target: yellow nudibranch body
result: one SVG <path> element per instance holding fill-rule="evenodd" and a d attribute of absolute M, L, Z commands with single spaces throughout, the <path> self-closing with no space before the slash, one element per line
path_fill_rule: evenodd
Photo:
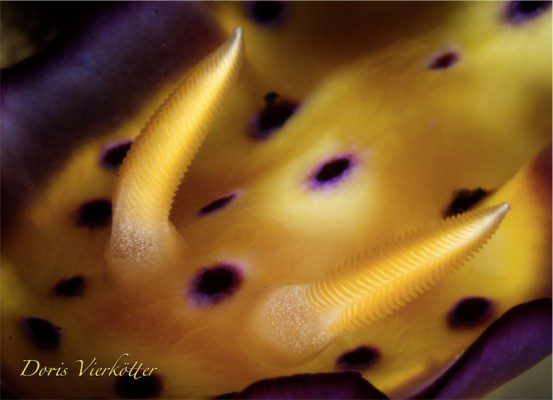
<path fill-rule="evenodd" d="M 262 25 L 243 10 L 244 4 L 230 2 L 205 5 L 228 38 L 193 67 L 168 80 L 117 128 L 79 144 L 14 217 L 2 242 L 2 376 L 13 393 L 28 397 L 130 397 L 118 378 L 71 374 L 55 379 L 21 375 L 22 360 L 39 360 L 42 366 L 75 366 L 75 360 L 93 360 L 107 367 L 123 353 L 157 370 L 152 396 L 187 398 L 209 397 L 240 390 L 257 380 L 286 375 L 353 369 L 389 396 L 407 397 L 446 369 L 495 319 L 517 304 L 551 295 L 551 183 L 550 179 L 551 87 L 551 18 L 536 17 L 531 24 L 506 26 L 499 16 L 504 4 L 483 2 L 444 3 L 432 8 L 422 4 L 370 3 L 325 4 L 289 3 L 281 25 Z M 102 167 L 97 157 L 130 136 L 135 139 L 117 172 Z M 359 355 L 360 348 L 367 359 L 348 364 L 346 355 Z M 409 22 L 391 15 L 400 11 L 422 22 Z M 441 17 L 432 28 L 422 25 Z"/>

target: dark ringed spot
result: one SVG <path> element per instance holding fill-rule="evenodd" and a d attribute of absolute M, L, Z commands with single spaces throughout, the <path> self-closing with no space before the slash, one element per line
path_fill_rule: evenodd
<path fill-rule="evenodd" d="M 336 368 L 340 370 L 349 370 L 364 371 L 380 360 L 381 356 L 380 351 L 374 347 L 364 345 L 350 351 L 346 352 L 339 357 L 336 362 Z"/>
<path fill-rule="evenodd" d="M 336 183 L 344 178 L 351 170 L 354 164 L 351 156 L 341 156 L 325 162 L 324 164 L 317 169 L 310 179 L 310 185 L 312 188 L 325 187 Z"/>
<path fill-rule="evenodd" d="M 446 51 L 435 55 L 429 63 L 428 66 L 429 69 L 442 69 L 449 68 L 460 60 L 460 54 L 455 51 Z"/>
<path fill-rule="evenodd" d="M 61 328 L 54 325 L 47 320 L 35 317 L 22 318 L 22 327 L 25 334 L 30 340 L 34 342 L 37 347 L 42 350 L 55 350 L 60 347 L 61 339 Z"/>
<path fill-rule="evenodd" d="M 236 196 L 236 192 L 232 194 L 228 195 L 220 198 L 210 203 L 199 210 L 198 214 L 202 216 L 214 212 L 223 208 L 227 206 L 233 201 Z"/>
<path fill-rule="evenodd" d="M 161 395 L 163 386 L 161 378 L 157 375 L 154 374 L 149 376 L 141 376 L 139 380 L 127 375 L 117 378 L 115 382 L 115 388 L 118 395 L 123 398 L 132 399 L 155 398 L 159 397 Z"/>
<path fill-rule="evenodd" d="M 261 25 L 272 25 L 282 20 L 282 18 L 286 12 L 288 6 L 282 1 L 252 1 L 247 3 L 246 4 L 246 12 L 254 21 Z"/>
<path fill-rule="evenodd" d="M 110 200 L 102 199 L 98 199 L 87 202 L 79 208 L 77 218 L 77 224 L 83 227 L 94 228 L 109 225 L 112 217 L 112 206 Z"/>
<path fill-rule="evenodd" d="M 123 161 L 133 142 L 133 139 L 122 140 L 116 141 L 109 143 L 102 149 L 99 160 L 101 165 L 106 169 L 111 170 L 117 170 L 121 166 Z"/>
<path fill-rule="evenodd" d="M 334 160 L 327 163 L 320 168 L 315 177 L 316 180 L 321 183 L 324 183 L 332 181 L 338 178 L 346 172 L 350 167 L 350 160 L 347 158 L 339 158 L 341 159 Z"/>
<path fill-rule="evenodd" d="M 473 190 L 465 189 L 458 190 L 453 193 L 453 200 L 447 208 L 444 213 L 444 217 L 450 217 L 456 215 L 461 214 L 469 210 L 477 204 L 492 192 L 485 190 L 481 188 L 478 188 Z"/>
<path fill-rule="evenodd" d="M 191 282 L 189 289 L 189 294 L 193 302 L 201 307 L 210 306 L 218 303 L 232 295 L 240 286 L 242 282 L 242 274 L 238 267 L 228 264 L 219 264 L 214 266 L 200 269 Z"/>
<path fill-rule="evenodd" d="M 456 302 L 448 314 L 447 319 L 448 325 L 452 328 L 470 328 L 478 326 L 487 320 L 491 316 L 493 308 L 491 300 L 481 297 L 468 297 Z"/>
<path fill-rule="evenodd" d="M 58 296 L 69 297 L 82 296 L 84 292 L 86 284 L 84 277 L 80 275 L 78 275 L 68 279 L 63 279 L 58 282 L 54 288 L 54 295 Z"/>
<path fill-rule="evenodd" d="M 508 21 L 514 24 L 517 24 L 531 19 L 536 17 L 546 10 L 551 7 L 551 1 L 537 1 L 519 0 L 517 1 L 511 1 L 507 4 L 505 14 Z"/>
<path fill-rule="evenodd" d="M 276 92 L 270 92 L 263 97 L 266 103 L 264 108 L 251 118 L 249 130 L 250 135 L 253 139 L 260 140 L 268 139 L 275 131 L 282 127 L 291 116 L 296 112 L 298 105 L 294 102 L 282 99 Z"/>

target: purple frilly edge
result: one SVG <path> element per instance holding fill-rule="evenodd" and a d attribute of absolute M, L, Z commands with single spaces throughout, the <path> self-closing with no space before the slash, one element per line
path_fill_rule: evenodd
<path fill-rule="evenodd" d="M 448 370 L 421 392 L 411 398 L 415 399 L 454 399 L 479 398 L 519 375 L 546 357 L 551 353 L 552 317 L 551 299 L 541 299 L 515 306 L 490 325 L 481 335 Z M 304 374 L 263 380 L 252 384 L 241 392 L 222 395 L 216 398 L 242 399 L 383 399 L 387 396 L 355 372 Z"/>
<path fill-rule="evenodd" d="M 552 353 L 552 303 L 550 298 L 533 301 L 515 306 L 488 327 L 483 333 L 443 375 L 414 397 L 416 399 L 453 399 L 476 398 L 481 397 L 524 372 Z"/>
<path fill-rule="evenodd" d="M 388 397 L 363 378 L 359 372 L 349 372 L 310 374 L 302 374 L 286 377 L 281 377 L 259 381 L 249 386 L 239 393 L 233 393 L 217 397 L 218 398 L 243 399 L 359 399 L 387 399 Z"/>

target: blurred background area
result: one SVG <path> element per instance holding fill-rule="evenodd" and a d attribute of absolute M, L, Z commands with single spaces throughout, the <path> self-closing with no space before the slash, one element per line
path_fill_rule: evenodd
<path fill-rule="evenodd" d="M 6 68 L 30 56 L 43 50 L 53 41 L 56 36 L 88 13 L 102 6 L 102 2 L 36 2 L 19 2 L 1 1 L 0 6 L 0 31 L 1 39 L 0 68 Z"/>
<path fill-rule="evenodd" d="M 552 388 L 550 384 L 552 373 L 552 357 L 549 356 L 531 369 L 518 377 L 489 394 L 486 398 L 491 399 L 552 399 Z"/>

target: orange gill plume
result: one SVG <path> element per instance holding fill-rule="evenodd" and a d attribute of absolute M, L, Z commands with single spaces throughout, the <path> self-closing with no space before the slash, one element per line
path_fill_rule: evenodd
<path fill-rule="evenodd" d="M 159 271 L 160 266 L 168 266 L 182 248 L 178 234 L 169 221 L 169 216 L 174 197 L 180 183 L 206 135 L 226 96 L 237 77 L 244 51 L 244 42 L 241 28 L 236 28 L 228 41 L 207 57 L 184 78 L 155 112 L 131 148 L 123 163 L 113 196 L 113 224 L 107 256 L 111 276 L 121 276 L 125 279 L 149 271 Z"/>
<path fill-rule="evenodd" d="M 328 273 L 324 278 L 310 285 L 290 285 L 277 287 L 268 294 L 253 318 L 253 324 L 259 346 L 275 358 L 285 363 L 299 363 L 307 360 L 323 350 L 332 339 L 340 335 L 369 325 L 393 313 L 429 290 L 449 273 L 459 267 L 480 250 L 495 232 L 510 209 L 506 202 L 496 206 L 477 210 L 444 220 L 436 229 L 412 233 L 386 246 L 358 256 Z"/>

